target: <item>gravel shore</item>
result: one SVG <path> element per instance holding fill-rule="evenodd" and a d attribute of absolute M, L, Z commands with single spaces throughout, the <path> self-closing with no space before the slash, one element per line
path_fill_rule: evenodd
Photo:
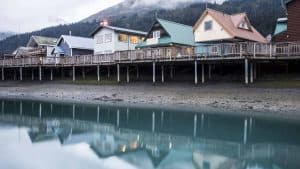
<path fill-rule="evenodd" d="M 222 83 L 218 84 L 211 84 L 203 86 L 196 86 L 189 84 L 176 83 L 166 84 L 159 84 L 154 86 L 149 83 L 138 83 L 115 85 L 79 85 L 71 84 L 49 83 L 38 83 L 2 82 L 0 85 L 0 97 L 5 98 L 28 98 L 40 100 L 48 100 L 65 101 L 91 103 L 111 103 L 134 104 L 160 105 L 175 106 L 209 107 L 224 110 L 232 110 L 238 113 L 246 111 L 260 112 L 266 114 L 267 112 L 277 116 L 293 118 L 300 118 L 300 89 L 273 89 L 249 87 L 239 84 Z"/>

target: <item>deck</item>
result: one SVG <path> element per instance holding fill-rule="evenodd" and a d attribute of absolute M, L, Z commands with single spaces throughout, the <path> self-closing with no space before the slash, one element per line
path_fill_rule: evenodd
<path fill-rule="evenodd" d="M 202 52 L 198 53 L 175 49 L 171 47 L 145 49 L 129 51 L 116 52 L 112 54 L 92 55 L 85 55 L 69 57 L 36 57 L 14 58 L 6 58 L 0 59 L 0 65 L 3 67 L 27 67 L 46 66 L 50 67 L 63 66 L 85 66 L 108 65 L 137 63 L 166 62 L 173 62 L 202 61 L 202 62 L 209 61 L 236 60 L 243 60 L 247 59 L 252 60 L 289 60 L 300 59 L 300 42 L 293 43 L 289 42 L 287 43 L 266 44 L 254 43 L 227 43 L 208 45 L 203 46 Z"/>

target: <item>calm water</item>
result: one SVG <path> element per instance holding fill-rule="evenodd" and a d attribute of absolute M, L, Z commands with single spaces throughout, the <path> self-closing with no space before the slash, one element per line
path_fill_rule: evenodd
<path fill-rule="evenodd" d="M 176 111 L 172 110 L 109 106 L 38 102 L 14 100 L 0 100 L 0 169 L 157 169 L 270 169 L 300 169 L 300 123 L 277 120 L 268 120 L 251 117 L 243 117 L 206 114 L 208 112 Z"/>

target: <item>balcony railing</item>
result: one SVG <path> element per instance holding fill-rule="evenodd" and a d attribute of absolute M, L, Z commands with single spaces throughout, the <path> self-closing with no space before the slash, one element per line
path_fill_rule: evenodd
<path fill-rule="evenodd" d="M 182 60 L 192 60 L 200 58 L 204 59 L 215 58 L 254 58 L 287 58 L 300 57 L 300 42 L 286 42 L 284 43 L 269 44 L 255 43 L 228 43 L 205 45 L 200 46 L 195 48 L 202 48 L 194 51 L 201 51 L 195 53 L 192 48 L 184 47 L 180 48 L 172 47 L 167 47 L 146 49 L 127 51 L 116 52 L 111 54 L 91 55 L 84 55 L 68 57 L 36 57 L 14 58 L 6 58 L 0 59 L 0 66 L 5 67 L 12 66 L 32 66 L 43 65 L 47 66 L 60 65 L 87 65 L 110 64 L 125 62 L 169 61 Z"/>

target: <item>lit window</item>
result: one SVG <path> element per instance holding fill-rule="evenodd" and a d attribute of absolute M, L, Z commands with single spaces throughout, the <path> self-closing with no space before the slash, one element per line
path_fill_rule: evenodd
<path fill-rule="evenodd" d="M 213 25 L 212 21 L 207 21 L 203 24 L 205 24 L 205 29 L 204 27 L 205 31 L 207 31 L 212 29 L 212 23 Z"/>
<path fill-rule="evenodd" d="M 128 35 L 124 34 L 119 34 L 118 36 L 118 40 L 121 42 L 128 42 Z"/>
<path fill-rule="evenodd" d="M 140 38 L 136 36 L 132 36 L 130 37 L 130 41 L 132 44 L 136 44 L 139 43 L 140 39 L 139 41 Z"/>
<path fill-rule="evenodd" d="M 153 38 L 157 39 L 160 38 L 160 31 L 154 31 L 153 34 Z"/>
<path fill-rule="evenodd" d="M 97 41 L 97 44 L 102 44 L 103 42 L 103 35 L 99 35 L 101 36 L 96 37 Z"/>
<path fill-rule="evenodd" d="M 112 41 L 112 34 L 111 33 L 109 34 L 105 34 L 105 43 L 113 42 Z"/>

